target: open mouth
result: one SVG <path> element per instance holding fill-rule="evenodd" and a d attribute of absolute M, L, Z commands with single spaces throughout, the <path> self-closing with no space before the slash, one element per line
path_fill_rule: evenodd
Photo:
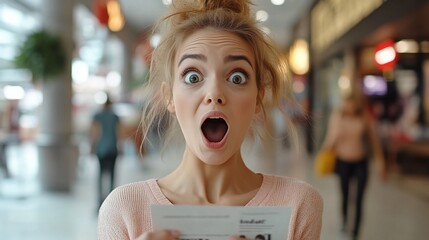
<path fill-rule="evenodd" d="M 207 118 L 203 123 L 201 127 L 201 129 L 205 137 L 209 142 L 213 142 L 216 143 L 221 141 L 224 137 L 227 132 L 228 128 L 228 126 L 225 120 L 219 117 L 215 117 L 211 118 Z"/>

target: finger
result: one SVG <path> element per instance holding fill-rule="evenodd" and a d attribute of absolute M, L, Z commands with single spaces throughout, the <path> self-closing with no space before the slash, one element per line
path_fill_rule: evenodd
<path fill-rule="evenodd" d="M 169 232 L 170 236 L 174 239 L 179 239 L 180 235 L 180 232 L 176 230 L 169 230 Z"/>
<path fill-rule="evenodd" d="M 231 236 L 227 239 L 230 240 L 245 240 L 248 239 L 243 236 Z"/>

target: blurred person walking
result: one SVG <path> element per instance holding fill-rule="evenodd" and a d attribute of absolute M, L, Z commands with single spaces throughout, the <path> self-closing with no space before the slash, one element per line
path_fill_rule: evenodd
<path fill-rule="evenodd" d="M 120 119 L 114 112 L 112 108 L 112 103 L 109 96 L 104 104 L 103 109 L 95 114 L 92 121 L 90 135 L 91 133 L 91 143 L 99 162 L 98 196 L 99 203 L 98 207 L 100 206 L 106 197 L 114 188 L 115 167 L 118 154 L 118 135 L 120 123 Z M 109 177 L 110 185 L 106 186 L 103 180 L 103 174 L 105 174 Z M 109 191 L 105 192 L 107 187 L 109 187 Z"/>
<path fill-rule="evenodd" d="M 8 146 L 15 144 L 19 144 L 21 140 L 20 135 L 20 115 L 21 115 L 19 107 L 19 100 L 8 100 L 4 114 L 2 120 L 2 131 L 0 131 L 0 168 L 2 168 L 5 176 L 7 178 L 11 177 L 8 166 L 7 157 L 7 153 L 6 153 Z"/>
<path fill-rule="evenodd" d="M 321 149 L 324 150 L 334 150 L 336 157 L 335 173 L 339 176 L 342 198 L 342 209 L 343 231 L 347 230 L 349 217 L 350 189 L 352 183 L 357 183 L 351 188 L 356 190 L 353 195 L 356 197 L 354 201 L 355 205 L 355 212 L 352 234 L 353 239 L 358 239 L 361 224 L 364 195 L 367 184 L 368 176 L 368 167 L 371 156 L 375 159 L 381 179 L 386 179 L 386 171 L 384 158 L 379 140 L 375 130 L 375 126 L 373 121 L 365 110 L 363 104 L 357 97 L 352 95 L 345 98 L 340 108 L 332 113 L 329 122 L 327 133 Z"/>

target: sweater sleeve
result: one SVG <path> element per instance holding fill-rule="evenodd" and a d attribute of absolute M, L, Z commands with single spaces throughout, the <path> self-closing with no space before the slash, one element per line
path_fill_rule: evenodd
<path fill-rule="evenodd" d="M 150 206 L 154 204 L 161 204 L 153 193 L 150 188 L 150 182 L 156 184 L 155 180 L 147 181 L 133 183 L 121 186 L 113 190 L 103 203 L 99 211 L 98 226 L 98 239 L 136 239 L 145 232 L 152 231 L 152 223 Z"/>
<path fill-rule="evenodd" d="M 291 207 L 293 211 L 290 221 L 288 240 L 319 240 L 321 232 L 323 207 L 323 201 L 321 196 L 314 187 L 307 183 L 300 180 L 289 177 L 270 176 L 264 175 L 264 179 L 266 179 L 267 184 L 263 185 L 266 189 L 271 189 L 266 191 L 265 197 L 258 206 L 276 206 Z"/>
<path fill-rule="evenodd" d="M 106 199 L 103 203 L 99 211 L 97 235 L 99 240 L 127 239 L 129 239 L 126 229 L 126 224 L 121 211 L 123 203 L 123 197 L 120 191 L 119 192 L 116 188 Z"/>
<path fill-rule="evenodd" d="M 320 237 L 322 224 L 323 206 L 323 202 L 322 198 L 318 192 L 311 187 L 309 187 L 306 192 L 302 201 L 298 208 L 295 236 L 293 239 L 320 240 Z"/>

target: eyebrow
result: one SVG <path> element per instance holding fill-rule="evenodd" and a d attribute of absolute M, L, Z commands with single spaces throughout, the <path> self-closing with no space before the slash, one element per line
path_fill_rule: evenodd
<path fill-rule="evenodd" d="M 244 60 L 245 61 L 253 68 L 253 66 L 250 61 L 248 57 L 244 55 L 230 55 L 226 56 L 224 60 L 225 62 L 238 61 Z"/>
<path fill-rule="evenodd" d="M 186 54 L 184 55 L 183 55 L 178 64 L 178 66 L 186 59 L 190 58 L 191 59 L 195 59 L 200 60 L 205 62 L 207 61 L 207 57 L 201 54 Z"/>
<path fill-rule="evenodd" d="M 238 61 L 244 60 L 245 61 L 253 68 L 253 66 L 250 61 L 248 57 L 244 55 L 227 55 L 224 60 L 225 62 Z M 207 58 L 205 55 L 201 54 L 184 54 L 179 61 L 178 66 L 186 59 L 195 59 L 207 62 Z"/>

